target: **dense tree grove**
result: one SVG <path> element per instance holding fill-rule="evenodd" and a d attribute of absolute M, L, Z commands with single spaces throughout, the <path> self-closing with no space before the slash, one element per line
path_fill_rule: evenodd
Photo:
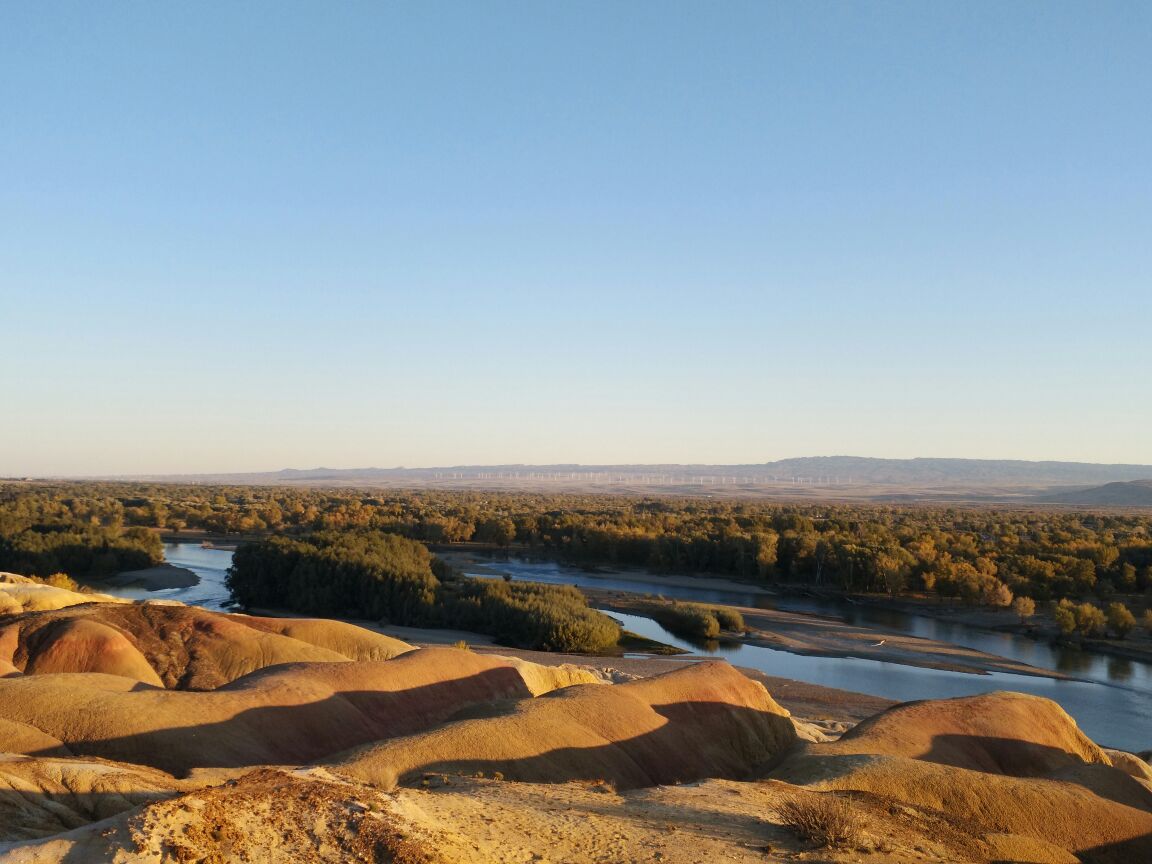
<path fill-rule="evenodd" d="M 41 534 L 87 527 L 110 530 L 121 540 L 129 535 L 121 526 L 178 529 L 193 528 L 228 534 L 301 536 L 315 532 L 373 529 L 436 545 L 472 541 L 501 546 L 514 545 L 537 554 L 577 563 L 641 567 L 660 572 L 700 572 L 858 592 L 920 592 L 1007 607 L 1019 595 L 1037 600 L 1094 599 L 1108 603 L 1117 595 L 1152 591 L 1152 514 L 1116 511 L 1103 513 L 1001 508 L 761 503 L 736 500 L 575 495 L 126 484 L 9 484 L 0 487 L 0 538 L 30 531 Z M 73 571 L 62 563 L 46 569 Z"/>
<path fill-rule="evenodd" d="M 367 531 L 345 532 L 327 531 L 302 539 L 275 537 L 238 547 L 226 582 L 236 601 L 246 607 L 286 608 L 318 615 L 363 617 L 388 620 L 400 624 L 423 624 L 433 620 L 438 580 L 432 569 L 432 557 L 424 545 L 398 536 Z"/>
<path fill-rule="evenodd" d="M 159 536 L 144 527 L 125 527 L 125 507 L 117 497 L 97 493 L 92 487 L 74 488 L 72 494 L 39 491 L 24 493 L 25 486 L 0 486 L 0 569 L 40 577 L 61 573 L 81 579 L 101 578 L 121 571 L 153 566 L 164 558 Z"/>
<path fill-rule="evenodd" d="M 300 539 L 275 537 L 239 546 L 226 581 L 236 600 L 246 607 L 286 608 L 310 614 L 385 619 L 394 624 L 459 628 L 489 634 L 502 643 L 530 649 L 600 653 L 615 648 L 621 634 L 618 626 L 604 615 L 589 609 L 583 595 L 571 587 L 462 578 L 445 568 L 417 541 L 369 530 L 326 531 Z"/>

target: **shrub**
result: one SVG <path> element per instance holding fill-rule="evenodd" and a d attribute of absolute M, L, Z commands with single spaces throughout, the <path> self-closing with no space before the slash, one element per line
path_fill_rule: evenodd
<path fill-rule="evenodd" d="M 668 631 L 681 638 L 710 640 L 718 637 L 720 633 L 720 624 L 715 614 L 705 607 L 689 603 L 674 602 L 670 604 L 663 604 L 645 607 L 649 615 Z"/>
<path fill-rule="evenodd" d="M 79 592 L 86 590 L 65 573 L 54 573 L 40 580 L 45 584 L 53 587 L 60 588 L 75 592 Z"/>
<path fill-rule="evenodd" d="M 861 826 L 860 819 L 847 800 L 832 793 L 817 793 L 789 799 L 778 810 L 782 823 L 794 831 L 804 840 L 822 848 L 837 847 L 856 847 L 861 841 Z"/>
<path fill-rule="evenodd" d="M 617 624 L 605 615 L 589 608 L 583 595 L 573 587 L 523 582 L 506 582 L 500 579 L 469 578 L 444 584 L 439 595 L 442 620 L 451 626 L 486 633 L 506 644 L 537 650 L 590 653 L 602 653 L 615 648 L 620 638 L 620 630 Z"/>
<path fill-rule="evenodd" d="M 1006 607 L 1013 603 L 1013 593 L 1004 583 L 998 580 L 994 580 L 985 586 L 982 596 L 983 602 L 987 605 L 1001 607 Z"/>
<path fill-rule="evenodd" d="M 1077 622 L 1073 606 L 1068 600 L 1063 600 L 1053 608 L 1053 616 L 1056 624 L 1062 635 L 1067 636 L 1076 630 Z"/>
<path fill-rule="evenodd" d="M 722 630 L 737 632 L 743 632 L 745 629 L 745 623 L 741 613 L 734 609 L 727 607 L 713 607 L 712 610 L 716 617 Z"/>
<path fill-rule="evenodd" d="M 709 640 L 716 639 L 722 630 L 744 632 L 745 623 L 741 614 L 736 610 L 724 607 L 712 607 L 701 604 L 677 601 L 671 603 L 649 604 L 644 607 L 645 612 L 671 633 L 684 639 Z"/>

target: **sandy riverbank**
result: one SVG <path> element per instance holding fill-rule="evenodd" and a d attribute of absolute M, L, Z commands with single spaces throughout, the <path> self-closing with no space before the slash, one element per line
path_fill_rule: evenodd
<path fill-rule="evenodd" d="M 908 614 L 919 615 L 995 632 L 1008 633 L 1042 642 L 1059 642 L 1062 637 L 1046 604 L 1037 602 L 1038 611 L 1024 623 L 1010 608 L 973 607 L 919 597 L 903 597 L 889 598 L 884 596 L 865 595 L 857 596 L 855 602 L 884 609 L 891 609 Z M 1064 642 L 1089 654 L 1103 655 L 1152 664 L 1152 634 L 1145 627 L 1137 626 L 1131 631 L 1126 639 L 1098 638 Z M 1115 598 L 1124 603 L 1139 617 L 1146 601 L 1143 597 L 1127 595 Z M 1099 600 L 1096 605 L 1106 608 L 1106 604 Z"/>
<path fill-rule="evenodd" d="M 1000 672 L 1073 681 L 1073 676 L 958 645 L 874 628 L 850 625 L 837 618 L 808 613 L 733 606 L 742 612 L 750 631 L 743 642 L 802 655 L 833 658 L 852 657 L 939 670 L 978 674 Z M 621 580 L 653 586 L 652 595 L 660 595 L 660 586 L 740 593 L 768 597 L 778 594 L 761 586 L 720 577 L 679 574 L 656 574 L 638 570 L 594 568 L 580 571 L 588 579 Z M 916 614 L 926 614 L 986 629 L 1011 630 L 1012 613 L 1007 610 L 968 609 L 947 611 L 924 604 L 868 598 L 864 601 Z M 581 588 L 593 605 L 630 614 L 644 614 L 636 606 L 645 599 L 639 594 L 611 589 Z M 454 568 L 473 573 L 501 575 L 500 561 L 466 551 L 437 553 Z M 1108 644 L 1085 645 L 1085 649 L 1145 660 L 1140 648 L 1130 642 L 1110 652 Z"/>
<path fill-rule="evenodd" d="M 155 567 L 121 572 L 98 583 L 96 587 L 103 586 L 118 588 L 130 587 L 146 589 L 150 591 L 179 588 L 187 588 L 199 584 L 200 578 L 196 573 L 189 569 L 168 564 L 163 564 Z"/>
<path fill-rule="evenodd" d="M 975 674 L 998 672 L 1071 680 L 1069 675 L 1024 664 L 1015 660 L 949 643 L 871 628 L 855 626 L 838 619 L 814 614 L 733 606 L 742 613 L 748 632 L 743 643 L 809 656 L 837 658 L 852 657 L 926 668 Z M 647 600 L 620 592 L 587 591 L 591 604 L 599 608 L 629 614 L 644 615 Z"/>

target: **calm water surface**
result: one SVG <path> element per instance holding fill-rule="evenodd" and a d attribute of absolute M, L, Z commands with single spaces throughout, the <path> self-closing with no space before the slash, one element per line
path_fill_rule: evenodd
<path fill-rule="evenodd" d="M 1022 661 L 1038 667 L 1063 671 L 1087 681 L 1062 681 L 1001 673 L 978 675 L 925 669 L 856 658 L 818 658 L 747 645 L 695 645 L 676 638 L 649 618 L 608 612 L 635 633 L 686 649 L 695 655 L 718 657 L 777 676 L 899 700 L 943 698 L 1008 689 L 1053 698 L 1074 716 L 1087 734 L 1105 745 L 1139 751 L 1152 748 L 1152 665 L 1057 649 L 1047 644 L 920 616 L 861 606 L 771 597 L 751 593 L 668 586 L 621 577 L 600 575 L 552 562 L 511 559 L 495 561 L 485 565 L 516 579 L 640 593 L 694 601 L 766 607 L 836 616 L 848 622 L 887 633 L 904 633 L 962 645 Z M 134 588 L 108 592 L 134 599 L 171 598 L 217 611 L 230 609 L 230 598 L 223 581 L 233 553 L 191 544 L 169 544 L 164 547 L 167 562 L 193 570 L 202 580 L 195 587 L 148 592 Z"/>
<path fill-rule="evenodd" d="M 907 613 L 845 603 L 785 598 L 747 592 L 685 588 L 590 572 L 553 562 L 512 559 L 485 562 L 485 569 L 506 573 L 516 579 L 664 596 L 668 598 L 805 612 L 835 617 L 851 624 L 878 630 L 878 634 L 901 633 L 956 644 L 1021 661 L 1040 668 L 1061 671 L 1086 681 L 1066 681 L 1002 673 L 979 675 L 928 669 L 859 658 L 809 657 L 763 647 L 737 644 L 702 646 L 678 639 L 650 618 L 612 612 L 608 613 L 635 633 L 679 647 L 699 656 L 716 656 L 767 674 L 904 701 L 972 695 L 998 690 L 1013 690 L 1051 698 L 1067 710 L 1091 738 L 1109 746 L 1138 751 L 1152 748 L 1152 668 L 1150 664 L 1058 648 L 1043 642 Z"/>
<path fill-rule="evenodd" d="M 224 583 L 227 568 L 231 565 L 232 552 L 228 550 L 204 548 L 197 544 L 164 544 L 165 560 L 171 564 L 193 570 L 200 578 L 200 582 L 195 586 L 154 591 L 133 587 L 105 590 L 106 593 L 135 600 L 148 599 L 171 599 L 217 611 L 229 611 L 232 607 L 230 594 Z"/>

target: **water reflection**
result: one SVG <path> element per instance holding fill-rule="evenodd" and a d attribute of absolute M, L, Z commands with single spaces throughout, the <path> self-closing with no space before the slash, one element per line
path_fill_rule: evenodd
<path fill-rule="evenodd" d="M 1132 679 L 1134 670 L 1132 661 L 1126 658 L 1112 657 L 1108 657 L 1108 664 L 1109 676 L 1114 681 L 1128 681 Z"/>

